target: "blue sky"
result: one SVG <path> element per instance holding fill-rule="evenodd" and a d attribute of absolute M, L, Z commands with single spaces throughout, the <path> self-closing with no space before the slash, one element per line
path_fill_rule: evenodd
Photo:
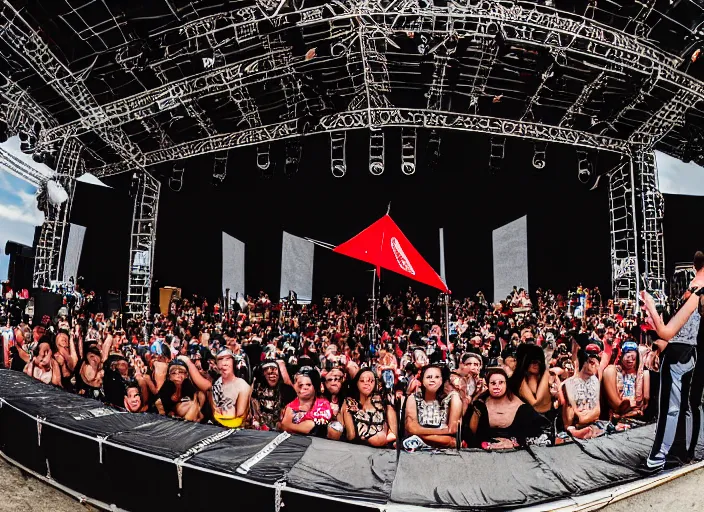
<path fill-rule="evenodd" d="M 37 209 L 35 196 L 36 188 L 23 180 L 16 177 L 0 167 L 0 280 L 6 279 L 9 259 L 5 254 L 5 244 L 9 240 L 31 246 L 33 241 L 34 231 L 35 226 L 40 225 L 43 220 L 43 214 Z"/>

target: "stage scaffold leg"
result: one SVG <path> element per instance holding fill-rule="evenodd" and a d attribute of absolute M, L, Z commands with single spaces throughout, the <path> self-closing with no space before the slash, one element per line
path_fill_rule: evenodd
<path fill-rule="evenodd" d="M 634 190 L 633 167 L 631 162 L 626 161 L 611 173 L 609 184 L 609 201 L 611 233 L 612 289 L 613 300 L 617 304 L 626 301 L 635 301 L 638 290 L 638 265 L 635 198 Z"/>
<path fill-rule="evenodd" d="M 159 197 L 160 193 L 160 183 L 146 171 L 136 171 L 133 176 L 133 188 L 135 192 L 130 251 L 130 262 L 127 301 L 127 313 L 133 317 L 148 317 L 150 310 L 150 303 L 153 272 L 153 265 Z"/>
<path fill-rule="evenodd" d="M 75 179 L 78 173 L 81 173 L 83 164 L 81 157 L 82 145 L 76 138 L 67 138 L 63 144 L 59 152 L 54 180 L 67 192 L 68 198 L 60 204 L 52 204 L 45 189 L 40 196 L 39 205 L 45 216 L 35 253 L 35 263 L 33 277 L 33 287 L 49 286 L 52 281 L 59 281 L 61 274 L 62 253 L 67 234 L 66 228 L 70 220 L 70 213 L 75 191 Z"/>
<path fill-rule="evenodd" d="M 664 304 L 666 299 L 665 292 L 666 280 L 663 224 L 664 210 L 664 199 L 659 189 L 658 182 L 658 172 L 655 154 L 653 149 L 636 151 L 633 155 L 635 174 L 637 181 L 637 192 L 640 197 L 641 218 L 639 220 L 639 230 L 642 261 L 641 271 L 642 281 L 647 290 L 653 295 L 657 303 Z"/>

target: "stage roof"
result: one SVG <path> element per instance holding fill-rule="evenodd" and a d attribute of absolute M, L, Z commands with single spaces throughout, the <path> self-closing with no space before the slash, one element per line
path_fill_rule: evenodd
<path fill-rule="evenodd" d="M 308 0 L 156 0 L 141 2 L 126 0 L 4 0 L 0 6 L 0 93 L 12 132 L 40 123 L 39 146 L 54 144 L 75 133 L 88 145 L 88 170 L 102 176 L 232 148 L 312 134 L 359 128 L 406 127 L 440 130 L 447 128 L 517 136 L 619 152 L 628 151 L 628 144 L 651 144 L 680 159 L 704 162 L 702 64 L 697 58 L 702 42 L 704 11 L 700 0 L 662 0 L 595 2 L 557 0 L 553 2 L 453 2 L 405 0 L 319 2 Z"/>

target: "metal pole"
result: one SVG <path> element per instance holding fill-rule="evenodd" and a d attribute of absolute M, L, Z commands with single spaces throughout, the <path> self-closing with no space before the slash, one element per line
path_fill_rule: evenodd
<path fill-rule="evenodd" d="M 448 345 L 450 341 L 450 331 L 449 322 L 450 318 L 449 311 L 449 305 L 450 297 L 449 293 L 444 293 L 445 305 L 445 321 L 446 339 L 445 341 Z"/>
<path fill-rule="evenodd" d="M 640 289 L 639 252 L 638 229 L 638 218 L 636 212 L 636 195 L 634 171 L 634 156 L 631 156 L 629 160 L 631 187 L 631 203 L 633 219 L 634 239 L 635 267 L 635 278 L 636 295 L 634 298 L 634 302 L 633 306 L 635 311 L 636 304 L 638 304 Z"/>
<path fill-rule="evenodd" d="M 229 327 L 230 324 L 230 289 L 226 287 L 225 300 L 225 301 L 226 322 Z"/>
<path fill-rule="evenodd" d="M 445 259 L 444 235 L 444 229 L 439 227 L 440 258 L 440 275 L 444 283 L 447 284 L 446 276 Z"/>
<path fill-rule="evenodd" d="M 374 269 L 373 274 L 372 300 L 372 325 L 370 331 L 370 341 L 376 345 L 377 340 L 376 325 L 377 316 L 376 299 L 376 269 Z"/>

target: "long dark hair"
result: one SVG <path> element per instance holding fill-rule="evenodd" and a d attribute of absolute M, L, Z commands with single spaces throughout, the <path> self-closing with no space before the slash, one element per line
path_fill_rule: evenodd
<path fill-rule="evenodd" d="M 496 375 L 502 375 L 505 379 L 507 383 L 505 396 L 510 400 L 514 395 L 519 396 L 513 393 L 508 383 L 510 381 L 506 372 L 503 368 L 499 367 L 492 367 L 487 369 L 485 378 L 488 387 L 491 376 Z M 480 398 L 481 400 L 486 401 L 486 399 L 492 397 L 488 389 Z"/>
<path fill-rule="evenodd" d="M 341 371 L 343 380 L 341 384 L 340 390 L 337 397 L 338 403 L 342 403 L 347 395 L 349 397 L 349 380 L 345 381 L 345 371 L 340 367 L 335 367 L 328 371 L 326 375 L 326 379 L 328 374 L 334 370 Z M 332 403 L 332 395 L 326 386 L 324 382 L 322 386 L 323 389 L 322 396 Z"/>
<path fill-rule="evenodd" d="M 315 368 L 306 366 L 299 369 L 297 373 L 294 376 L 293 383 L 294 381 L 294 385 L 298 376 L 306 376 L 310 379 L 315 391 L 315 395 L 316 399 L 320 397 L 322 393 L 321 386 L 321 378 L 319 372 Z"/>
<path fill-rule="evenodd" d="M 439 389 L 436 394 L 436 401 L 441 402 L 446 396 L 445 385 L 449 377 L 449 372 L 446 367 L 436 364 L 429 364 L 422 368 L 419 379 L 420 381 L 420 390 L 423 398 L 425 401 L 425 396 L 426 390 L 423 384 L 423 379 L 425 374 L 428 370 L 433 368 L 439 370 L 441 374 L 442 381 Z"/>
<path fill-rule="evenodd" d="M 360 398 L 360 394 L 358 386 L 358 383 L 362 374 L 366 373 L 370 373 L 373 375 L 375 383 L 374 388 L 371 395 L 378 394 L 378 386 L 379 382 L 376 373 L 369 368 L 361 368 L 356 374 L 352 380 L 351 380 L 347 390 L 347 396 L 359 402 Z"/>
<path fill-rule="evenodd" d="M 507 379 L 507 387 L 513 394 L 519 396 L 520 387 L 527 375 L 528 369 L 533 361 L 538 361 L 539 367 L 539 379 L 544 374 L 547 369 L 545 361 L 545 355 L 542 348 L 533 344 L 522 344 L 517 347 L 516 354 L 517 366 L 511 377 Z"/>

